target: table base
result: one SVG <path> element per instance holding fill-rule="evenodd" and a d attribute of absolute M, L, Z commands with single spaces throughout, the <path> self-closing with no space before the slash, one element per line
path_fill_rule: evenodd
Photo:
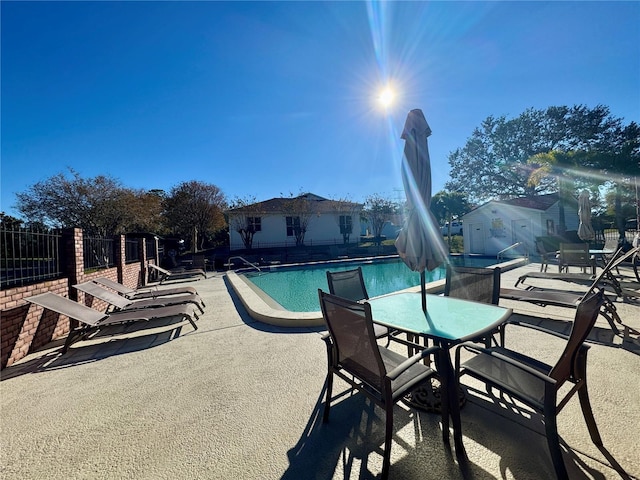
<path fill-rule="evenodd" d="M 406 402 L 406 403 L 415 408 L 431 413 L 441 413 L 441 384 L 439 379 L 435 378 L 431 378 L 427 383 L 420 386 L 404 397 Z M 460 386 L 458 388 L 458 401 L 461 409 L 466 402 L 466 394 Z"/>

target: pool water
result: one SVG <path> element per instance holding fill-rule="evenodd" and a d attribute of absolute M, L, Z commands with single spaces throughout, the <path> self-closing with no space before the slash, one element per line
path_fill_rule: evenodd
<path fill-rule="evenodd" d="M 318 288 L 328 291 L 326 271 L 342 271 L 351 269 L 361 266 L 366 287 L 369 297 L 374 297 L 420 285 L 420 273 L 412 271 L 399 259 L 381 261 L 351 262 L 340 264 L 335 263 L 289 267 L 275 267 L 268 271 L 260 273 L 254 272 L 244 274 L 246 278 L 262 290 L 285 309 L 290 311 L 305 312 L 319 311 Z M 494 258 L 451 257 L 451 263 L 459 265 L 483 267 L 497 263 Z M 425 273 L 427 283 L 445 278 L 446 272 L 444 266 Z"/>

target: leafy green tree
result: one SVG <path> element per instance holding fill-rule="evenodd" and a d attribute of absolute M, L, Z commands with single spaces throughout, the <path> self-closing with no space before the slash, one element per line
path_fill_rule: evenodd
<path fill-rule="evenodd" d="M 217 186 L 199 181 L 193 180 L 187 182 L 183 182 L 174 187 L 164 200 L 164 215 L 167 226 L 172 232 L 191 239 L 191 248 L 195 253 L 198 247 L 202 248 L 207 235 L 226 227 L 226 224 L 223 213 L 226 208 L 226 199 L 223 193 Z"/>
<path fill-rule="evenodd" d="M 363 211 L 363 215 L 371 227 L 375 240 L 375 244 L 380 245 L 381 243 L 381 237 L 382 231 L 387 223 L 389 223 L 398 212 L 399 208 L 395 202 L 378 194 L 374 194 L 366 197 Z"/>
<path fill-rule="evenodd" d="M 468 212 L 471 208 L 465 193 L 461 192 L 439 191 L 433 197 L 431 203 L 431 210 L 438 221 L 448 223 L 449 227 L 448 232 L 449 245 L 451 245 L 451 224 L 454 218 L 458 218 Z"/>
<path fill-rule="evenodd" d="M 495 198 L 506 198 L 555 192 L 557 188 L 557 179 L 552 176 L 541 176 L 538 182 L 530 182 L 532 166 L 529 160 L 538 154 L 579 151 L 604 153 L 615 151 L 617 133 L 622 127 L 621 120 L 611 116 L 608 108 L 601 105 L 591 109 L 585 106 L 579 105 L 572 107 L 552 107 L 542 110 L 528 109 L 516 118 L 509 120 L 505 117 L 488 117 L 471 135 L 464 147 L 456 150 L 449 155 L 451 170 L 451 179 L 446 186 L 446 190 L 466 192 L 471 201 L 480 202 Z M 594 156 L 580 157 L 579 169 L 595 168 L 598 163 Z"/>

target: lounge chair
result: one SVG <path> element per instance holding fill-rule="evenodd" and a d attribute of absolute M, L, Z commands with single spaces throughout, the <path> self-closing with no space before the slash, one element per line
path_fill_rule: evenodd
<path fill-rule="evenodd" d="M 198 307 L 201 313 L 204 313 L 203 303 L 200 297 L 196 294 L 191 294 L 159 297 L 150 299 L 130 300 L 110 291 L 91 281 L 73 285 L 74 288 L 106 302 L 119 310 L 128 310 L 152 308 L 181 304 L 192 303 Z"/>
<path fill-rule="evenodd" d="M 441 354 L 441 347 L 433 347 L 423 350 L 409 358 L 377 344 L 371 312 L 371 306 L 367 303 L 358 303 L 318 290 L 322 313 L 331 335 L 325 339 L 327 347 L 328 369 L 326 380 L 326 397 L 322 422 L 328 422 L 331 402 L 344 394 L 332 398 L 333 377 L 337 376 L 365 395 L 373 402 L 384 410 L 386 419 L 381 478 L 386 479 L 389 473 L 393 422 L 394 405 L 415 388 L 437 375 L 435 371 L 420 362 L 432 355 Z M 445 420 L 448 416 L 446 388 L 443 388 L 442 425 L 448 425 Z"/>
<path fill-rule="evenodd" d="M 616 277 L 613 273 L 614 270 L 618 272 L 622 263 L 626 263 L 633 257 L 639 254 L 640 248 L 632 249 L 632 253 L 626 255 L 620 247 L 609 259 L 600 275 L 600 286 L 609 287 L 615 292 L 617 296 L 626 300 L 632 297 L 638 297 L 640 293 L 630 288 L 626 288 L 627 285 L 631 287 L 630 282 L 626 282 Z M 539 272 L 527 272 L 520 276 L 516 282 L 515 287 L 531 278 L 562 281 L 584 285 L 591 285 L 597 276 L 586 273 L 561 273 Z"/>
<path fill-rule="evenodd" d="M 150 289 L 146 288 L 142 289 L 132 289 L 122 284 L 103 277 L 92 279 L 93 282 L 109 288 L 115 291 L 127 299 L 134 300 L 153 298 L 165 296 L 184 294 L 198 294 L 197 290 L 193 287 L 189 286 L 180 287 L 165 289 Z"/>
<path fill-rule="evenodd" d="M 476 344 L 466 343 L 457 348 L 455 355 L 456 370 L 458 377 L 467 374 L 486 384 L 489 390 L 495 388 L 508 395 L 500 395 L 500 404 L 508 397 L 515 398 L 543 415 L 547 441 L 556 475 L 559 479 L 567 479 L 568 475 L 562 456 L 558 433 L 556 417 L 571 397 L 577 392 L 584 417 L 593 443 L 599 447 L 603 445 L 593 414 L 588 395 L 586 370 L 588 346 L 583 343 L 593 327 L 604 300 L 604 295 L 601 290 L 590 295 L 578 304 L 571 332 L 563 351 L 555 365 L 548 365 L 532 357 L 502 347 L 484 348 Z M 473 357 L 461 364 L 460 352 L 464 349 L 472 353 Z M 561 389 L 567 383 L 574 385 L 567 393 L 565 388 Z M 550 335 L 554 332 L 544 331 Z"/>
<path fill-rule="evenodd" d="M 200 276 L 206 279 L 206 272 L 201 269 L 182 269 L 178 271 L 173 271 L 167 270 L 154 264 L 149 263 L 148 266 L 153 270 L 159 275 L 160 279 L 159 283 L 162 284 L 166 281 L 180 280 L 195 279 Z"/>
<path fill-rule="evenodd" d="M 66 352 L 75 339 L 82 339 L 93 333 L 97 333 L 102 327 L 110 325 L 147 321 L 164 318 L 179 317 L 183 320 L 187 319 L 195 330 L 199 329 L 194 321 L 199 318 L 192 308 L 185 304 L 139 310 L 113 312 L 109 314 L 102 313 L 79 303 L 51 292 L 25 298 L 29 302 L 43 307 L 47 309 L 67 316 L 79 322 L 79 327 L 70 331 L 61 353 Z"/>
<path fill-rule="evenodd" d="M 544 307 L 550 305 L 571 308 L 577 308 L 581 301 L 594 291 L 601 286 L 602 278 L 613 268 L 617 265 L 627 260 L 637 252 L 633 249 L 614 260 L 610 261 L 609 265 L 592 282 L 586 293 L 578 292 L 570 292 L 562 290 L 550 289 L 546 289 L 538 287 L 529 287 L 526 289 L 512 289 L 500 288 L 500 298 L 511 300 L 522 301 L 539 305 Z M 607 321 L 615 334 L 621 334 L 615 323 L 623 324 L 616 310 L 614 303 L 604 294 L 604 300 L 600 313 Z M 630 327 L 625 326 L 624 336 L 627 338 Z M 504 344 L 504 335 L 502 335 L 501 344 Z M 636 334 L 635 330 L 631 329 Z"/>

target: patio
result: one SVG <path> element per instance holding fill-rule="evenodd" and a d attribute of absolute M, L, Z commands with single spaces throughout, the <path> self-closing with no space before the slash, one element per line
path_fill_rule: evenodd
<path fill-rule="evenodd" d="M 130 478 L 143 479 L 203 478 L 214 479 L 341 479 L 374 478 L 380 471 L 384 424 L 380 411 L 366 404 L 361 395 L 348 395 L 332 407 L 330 423 L 322 425 L 318 407 L 322 402 L 327 356 L 318 328 L 283 329 L 259 323 L 250 318 L 220 272 L 207 279 L 187 284 L 195 286 L 207 305 L 195 332 L 188 323 L 140 328 L 114 336 L 114 328 L 92 340 L 77 343 L 61 358 L 56 353 L 61 341 L 2 371 L 0 394 L 2 417 L 1 475 L 6 479 Z M 487 400 L 486 391 L 471 389 L 461 417 L 468 462 L 460 466 L 454 453 L 442 443 L 438 416 L 397 406 L 389 478 L 553 479 L 553 469 L 540 422 L 525 421 L 517 410 L 502 409 Z M 590 440 L 577 398 L 573 398 L 558 417 L 560 438 L 571 449 L 563 456 L 571 478 L 640 478 L 640 400 L 639 395 L 640 345 L 613 336 L 606 322 L 599 318 L 593 332 L 588 367 L 590 397 L 608 458 Z M 564 342 L 521 327 L 507 327 L 507 345 L 551 362 L 558 356 Z M 575 310 L 500 300 L 500 305 L 514 308 L 516 314 L 536 316 L 532 321 L 558 320 L 546 323 L 565 329 Z M 640 330 L 640 306 L 616 302 L 622 320 Z M 502 274 L 502 286 L 512 286 L 523 270 L 539 270 L 539 264 L 531 264 Z M 334 392 L 340 392 L 344 384 L 336 382 Z M 565 289 L 566 283 L 545 282 Z M 610 466 L 618 463 L 621 474 Z"/>

